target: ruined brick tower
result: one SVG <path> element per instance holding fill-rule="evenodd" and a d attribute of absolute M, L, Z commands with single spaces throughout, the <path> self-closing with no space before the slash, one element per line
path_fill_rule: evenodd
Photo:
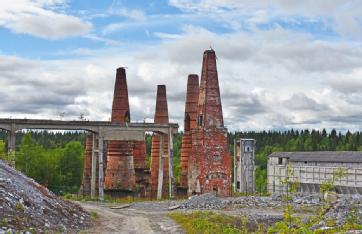
<path fill-rule="evenodd" d="M 154 133 L 152 137 L 151 158 L 151 184 L 152 196 L 156 198 L 158 186 L 158 179 L 160 156 L 160 135 L 155 133 Z M 161 124 L 168 124 L 169 122 L 168 113 L 168 109 L 166 91 L 166 85 L 158 85 L 157 88 L 156 106 L 154 119 L 154 123 Z M 164 147 L 163 154 L 163 178 L 162 193 L 162 197 L 168 197 L 168 193 L 169 175 L 168 148 L 168 137 L 166 134 L 163 138 L 163 149 Z"/>
<path fill-rule="evenodd" d="M 196 122 L 197 116 L 198 105 L 199 85 L 199 80 L 198 75 L 192 74 L 188 76 L 187 87 L 185 108 L 184 121 L 184 131 L 182 137 L 181 160 L 181 170 L 180 183 L 180 187 L 187 189 L 188 183 L 188 169 L 189 157 L 192 146 L 192 136 L 191 131 L 196 128 L 197 124 Z"/>
<path fill-rule="evenodd" d="M 109 141 L 107 148 L 107 165 L 105 173 L 105 190 L 133 190 L 135 186 L 135 173 L 133 164 L 133 142 L 129 141 Z M 124 68 L 118 68 L 115 83 L 111 120 L 112 122 L 121 124 L 130 122 L 130 110 L 129 106 L 127 82 L 126 77 L 126 73 Z"/>
<path fill-rule="evenodd" d="M 203 57 L 202 71 L 199 94 L 197 113 L 197 127 L 192 130 L 192 147 L 189 159 L 189 167 L 188 176 L 189 194 L 213 192 L 221 196 L 230 196 L 231 192 L 231 157 L 229 154 L 227 146 L 227 129 L 224 127 L 222 109 L 216 63 L 216 55 L 214 50 L 205 50 Z"/>
<path fill-rule="evenodd" d="M 79 194 L 85 196 L 89 196 L 91 193 L 91 176 L 92 158 L 92 154 L 93 138 L 92 134 L 87 134 L 86 137 L 85 146 L 84 161 L 84 165 L 83 174 L 82 183 L 80 187 Z"/>
<path fill-rule="evenodd" d="M 106 147 L 104 147 L 104 165 L 105 177 L 104 181 L 105 185 L 105 189 L 107 193 L 118 196 L 126 195 L 128 192 L 133 191 L 139 192 L 141 196 L 145 196 L 149 185 L 149 173 L 146 164 L 146 146 L 145 141 L 108 141 Z M 112 108 L 111 122 L 121 124 L 130 123 L 130 110 L 129 106 L 127 82 L 126 77 L 126 73 L 124 68 L 118 68 L 117 70 Z M 84 166 L 83 179 L 79 193 L 82 195 L 90 195 L 91 179 L 92 152 L 93 142 L 93 138 L 92 134 L 87 134 L 86 139 Z M 98 163 L 96 164 L 96 195 L 98 192 Z M 97 162 L 98 162 L 98 154 L 96 157 Z M 97 144 L 94 148 L 97 149 Z"/>

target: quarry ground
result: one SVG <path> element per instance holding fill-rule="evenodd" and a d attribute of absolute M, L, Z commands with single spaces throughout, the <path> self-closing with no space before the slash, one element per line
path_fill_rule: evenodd
<path fill-rule="evenodd" d="M 84 231 L 87 233 L 132 233 L 136 234 L 141 233 L 185 233 L 180 226 L 168 216 L 173 212 L 192 212 L 200 209 L 178 209 L 174 211 L 169 211 L 168 208 L 180 202 L 174 201 L 169 202 L 166 201 L 162 202 L 148 202 L 134 203 L 129 207 L 121 209 L 112 209 L 110 208 L 120 206 L 120 204 L 115 204 L 92 202 L 76 202 L 86 210 L 91 213 L 93 212 L 97 213 L 97 218 L 95 219 L 91 228 Z M 280 209 L 260 208 L 252 208 L 236 207 L 219 210 L 213 210 L 211 211 L 230 216 L 240 217 L 244 216 L 248 216 L 250 222 L 255 223 L 262 222 L 266 224 L 271 224 L 281 219 L 282 215 L 282 211 Z"/>
<path fill-rule="evenodd" d="M 198 196 L 193 196 L 185 200 L 175 200 L 153 201 L 134 202 L 129 204 L 115 203 L 84 202 L 78 202 L 79 205 L 92 214 L 97 213 L 97 217 L 90 228 L 84 231 L 86 233 L 185 233 L 179 223 L 185 228 L 189 227 L 177 217 L 193 217 L 197 219 L 198 211 L 207 211 L 202 214 L 211 215 L 210 211 L 219 215 L 219 219 L 232 219 L 239 223 L 243 220 L 247 220 L 247 227 L 249 231 L 256 231 L 260 223 L 265 228 L 271 227 L 275 223 L 283 219 L 283 211 L 285 208 L 285 203 L 280 195 L 267 197 L 257 196 L 246 196 L 219 198 L 212 194 L 205 194 Z M 341 226 L 347 222 L 346 218 L 350 210 L 350 204 L 354 203 L 354 207 L 362 207 L 362 196 L 342 196 L 329 208 L 323 216 L 325 220 L 315 224 L 309 228 L 325 230 L 324 229 L 329 228 L 326 220 L 333 220 L 334 225 Z M 291 201 L 295 210 L 294 217 L 299 217 L 304 223 L 314 216 L 318 208 L 321 204 L 321 199 L 319 195 L 302 195 L 294 194 Z M 360 224 L 362 219 L 359 215 L 356 218 L 356 223 Z M 190 225 L 199 225 L 199 223 Z M 173 219 L 177 220 L 177 224 Z"/>
<path fill-rule="evenodd" d="M 97 216 L 91 228 L 84 231 L 87 233 L 129 233 L 133 234 L 154 233 L 184 233 L 179 225 L 176 224 L 172 219 L 167 216 L 167 211 L 154 210 L 154 211 L 147 209 L 134 208 L 116 209 L 109 209 L 115 204 L 104 204 L 93 202 L 80 202 L 79 204 L 86 210 L 89 212 L 96 212 Z"/>

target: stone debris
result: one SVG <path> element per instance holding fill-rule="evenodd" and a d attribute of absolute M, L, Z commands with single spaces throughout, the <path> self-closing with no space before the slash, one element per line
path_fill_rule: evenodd
<path fill-rule="evenodd" d="M 128 208 L 132 205 L 130 204 L 123 204 L 125 205 L 118 206 L 110 207 L 110 209 L 121 209 Z"/>
<path fill-rule="evenodd" d="M 362 196 L 360 195 L 342 195 L 344 196 L 339 195 L 339 197 L 336 203 L 332 204 L 331 208 L 328 210 L 324 216 L 326 220 L 335 220 L 337 226 L 340 226 L 346 223 L 349 219 L 352 221 L 356 222 L 358 224 L 362 224 Z"/>
<path fill-rule="evenodd" d="M 70 232 L 88 227 L 90 223 L 90 217 L 88 213 L 84 211 L 81 207 L 71 202 L 60 199 L 46 188 L 32 180 L 0 160 L 0 233 L 18 233 L 22 231 L 25 232 L 32 229 L 38 233 L 41 233 L 49 230 L 61 232 Z"/>
<path fill-rule="evenodd" d="M 206 193 L 201 195 L 196 195 L 189 197 L 190 198 L 180 205 L 180 209 L 222 209 L 226 207 L 226 205 L 223 201 L 223 199 L 216 197 L 214 194 L 210 193 Z"/>
<path fill-rule="evenodd" d="M 235 197 L 219 198 L 211 193 L 207 193 L 207 194 L 192 196 L 185 202 L 180 206 L 180 209 L 222 209 L 230 206 L 241 207 L 264 207 L 277 208 L 283 206 L 284 202 L 283 199 L 283 195 L 274 195 L 269 197 L 263 196 L 245 196 Z M 319 195 L 307 195 L 297 194 L 292 196 L 292 201 L 296 206 L 305 205 L 319 205 L 321 201 Z"/>
<path fill-rule="evenodd" d="M 174 210 L 180 208 L 180 205 L 175 205 L 168 208 L 169 211 Z"/>
<path fill-rule="evenodd" d="M 130 207 L 132 209 L 150 211 L 155 212 L 162 211 L 166 211 L 171 207 L 177 206 L 181 204 L 182 202 L 183 201 L 171 200 L 167 200 L 162 201 L 154 201 L 138 202 L 132 203 Z"/>

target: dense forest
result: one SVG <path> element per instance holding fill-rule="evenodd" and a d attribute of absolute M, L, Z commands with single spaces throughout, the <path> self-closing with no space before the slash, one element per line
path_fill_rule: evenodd
<path fill-rule="evenodd" d="M 83 170 L 84 144 L 85 134 L 82 132 L 59 132 L 37 131 L 17 132 L 16 151 L 14 155 L 6 155 L 6 132 L 0 132 L 0 157 L 10 161 L 15 157 L 16 168 L 57 193 L 76 193 L 80 186 Z M 333 129 L 331 132 L 314 130 L 292 130 L 286 131 L 238 132 L 228 134 L 228 144 L 231 156 L 233 153 L 233 144 L 235 137 L 239 138 L 242 137 L 256 139 L 256 187 L 258 192 L 262 193 L 266 193 L 266 178 L 267 156 L 273 152 L 284 151 L 362 151 L 362 137 L 360 132 L 352 133 L 348 131 L 343 134 Z M 182 132 L 174 137 L 174 171 L 176 184 L 178 183 L 180 174 L 180 166 L 181 144 Z M 149 161 L 151 146 L 151 135 L 146 136 L 148 160 Z"/>

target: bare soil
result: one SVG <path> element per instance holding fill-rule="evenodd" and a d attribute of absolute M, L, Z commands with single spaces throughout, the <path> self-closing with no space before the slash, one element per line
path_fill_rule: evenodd
<path fill-rule="evenodd" d="M 90 229 L 84 230 L 87 233 L 128 233 L 132 234 L 159 233 L 184 233 L 180 226 L 167 216 L 168 211 L 153 211 L 138 209 L 127 208 L 123 209 L 109 209 L 112 205 L 93 202 L 78 202 L 82 207 L 89 212 L 97 212 L 97 217 L 94 223 Z"/>

